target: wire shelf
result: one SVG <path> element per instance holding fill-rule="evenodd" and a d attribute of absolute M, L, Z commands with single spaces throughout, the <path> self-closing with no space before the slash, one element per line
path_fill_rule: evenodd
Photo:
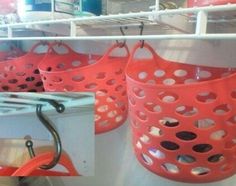
<path fill-rule="evenodd" d="M 44 111 L 53 111 L 54 109 L 49 103 L 45 101 L 45 99 L 49 100 L 53 100 L 58 102 L 62 104 L 68 109 L 93 106 L 93 105 L 95 101 L 94 94 L 92 93 L 0 93 L 0 116 L 14 115 L 21 114 L 25 114 L 35 112 L 36 105 L 43 105 L 44 107 L 43 106 Z"/>

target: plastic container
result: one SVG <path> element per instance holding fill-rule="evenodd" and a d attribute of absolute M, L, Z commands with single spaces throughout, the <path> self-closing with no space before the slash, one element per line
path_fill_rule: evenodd
<path fill-rule="evenodd" d="M 217 5 L 221 5 L 231 3 L 236 3 L 236 0 L 188 0 L 188 7 L 192 7 L 197 6 L 201 7 L 202 6 Z"/>
<path fill-rule="evenodd" d="M 137 59 L 134 57 L 141 44 L 140 42 L 133 49 L 126 71 L 127 89 L 129 101 L 130 115 L 132 125 L 133 141 L 136 156 L 144 167 L 156 174 L 176 181 L 197 183 L 210 182 L 224 179 L 236 173 L 236 95 L 236 69 L 216 68 L 183 64 L 164 60 L 147 44 L 144 45 L 144 49 L 153 55 L 148 59 Z"/>
<path fill-rule="evenodd" d="M 31 51 L 30 51 L 24 55 L 23 56 L 0 62 L 0 92 L 40 92 L 44 91 L 43 86 L 43 84 L 41 78 L 39 74 L 38 65 L 45 55 L 45 53 L 36 53 L 37 48 L 41 46 L 43 44 L 39 43 L 32 47 Z"/>
<path fill-rule="evenodd" d="M 119 44 L 114 45 L 105 53 L 103 57 L 97 55 L 81 54 L 74 52 L 71 48 L 64 44 L 59 46 L 66 48 L 67 52 L 63 54 L 55 54 L 52 49 L 39 65 L 39 68 L 44 84 L 45 91 L 54 92 L 68 91 L 73 92 L 81 91 L 86 92 L 96 92 L 95 113 L 95 126 L 96 134 L 106 132 L 116 128 L 123 124 L 127 117 L 127 100 L 126 89 L 125 74 L 124 70 L 128 60 L 129 54 L 127 46 L 121 49 Z M 126 57 L 112 56 L 109 55 L 115 50 L 126 50 Z M 58 44 L 54 44 L 52 48 L 56 46 Z"/>

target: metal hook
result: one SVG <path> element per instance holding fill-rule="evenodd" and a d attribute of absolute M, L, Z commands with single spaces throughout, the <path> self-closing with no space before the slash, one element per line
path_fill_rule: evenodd
<path fill-rule="evenodd" d="M 46 170 L 51 169 L 56 166 L 60 159 L 62 151 L 62 146 L 60 137 L 58 133 L 50 123 L 45 117 L 42 112 L 42 105 L 37 105 L 36 108 L 36 112 L 37 116 L 41 122 L 47 129 L 53 137 L 54 141 L 55 150 L 56 150 L 52 161 L 47 165 L 44 165 L 39 168 L 44 169 Z M 63 113 L 65 109 L 65 107 L 63 104 L 59 104 L 59 103 L 53 100 L 41 99 L 51 104 L 56 110 L 59 113 Z M 27 140 L 25 144 L 27 148 L 31 158 L 36 157 L 35 152 L 33 148 L 33 143 L 31 140 Z"/>
<path fill-rule="evenodd" d="M 120 48 L 123 48 L 126 44 L 126 39 L 122 42 L 124 43 L 120 43 L 117 39 L 116 42 L 118 44 L 120 44 Z M 121 27 L 120 28 L 120 32 L 121 32 L 124 37 L 125 35 L 125 31 L 124 33 L 123 27 Z M 125 29 L 128 29 L 128 27 L 124 27 Z"/>
<path fill-rule="evenodd" d="M 140 35 L 142 36 L 143 35 L 144 27 L 144 23 L 142 21 L 140 27 L 139 25 L 140 31 Z M 144 40 L 140 40 L 141 44 L 142 42 L 141 48 L 145 47 L 144 46 L 144 42 L 146 42 Z"/>

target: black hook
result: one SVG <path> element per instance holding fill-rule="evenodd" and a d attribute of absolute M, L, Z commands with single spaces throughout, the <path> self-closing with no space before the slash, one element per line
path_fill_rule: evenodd
<path fill-rule="evenodd" d="M 53 160 L 47 165 L 44 165 L 39 168 L 44 169 L 46 170 L 51 169 L 56 166 L 60 159 L 62 151 L 62 146 L 60 137 L 58 133 L 51 124 L 45 117 L 42 112 L 42 105 L 38 104 L 40 105 L 36 105 L 36 112 L 37 116 L 41 122 L 47 129 L 53 137 L 54 141 L 54 144 L 56 152 L 55 152 Z M 53 100 L 42 99 L 40 100 L 45 101 L 49 103 L 55 108 L 58 113 L 63 113 L 65 109 L 65 106 Z M 36 156 L 33 147 L 33 143 L 31 140 L 27 140 L 25 144 L 28 149 L 31 158 L 32 158 Z"/>
<path fill-rule="evenodd" d="M 142 36 L 143 35 L 144 27 L 144 23 L 142 21 L 140 27 L 139 25 L 140 31 L 140 35 Z M 142 42 L 141 48 L 145 47 L 144 46 L 144 42 L 146 42 L 144 40 L 140 40 L 141 44 Z"/>
<path fill-rule="evenodd" d="M 116 43 L 120 45 L 120 48 L 123 48 L 126 44 L 126 39 L 122 42 L 124 43 L 120 43 L 117 39 L 116 42 Z M 124 37 L 125 35 L 125 31 L 124 33 L 123 27 L 121 27 L 120 28 L 120 32 L 121 32 Z M 125 29 L 128 29 L 128 27 L 124 27 Z"/>

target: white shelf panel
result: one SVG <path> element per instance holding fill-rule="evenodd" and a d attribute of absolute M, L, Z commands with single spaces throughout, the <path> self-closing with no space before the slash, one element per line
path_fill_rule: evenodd
<path fill-rule="evenodd" d="M 224 25 L 221 27 L 231 27 L 235 26 L 236 8 L 236 4 L 227 4 L 227 5 L 187 8 L 183 8 L 168 10 L 156 10 L 148 12 L 143 12 L 122 14 L 101 16 L 82 17 L 66 19 L 28 22 L 4 25 L 0 25 L 0 31 L 1 35 L 0 40 L 104 40 L 127 39 L 131 39 L 135 40 L 142 39 L 236 39 L 236 32 L 228 33 L 221 32 L 209 33 L 207 31 L 208 26 L 215 25 Z M 114 34 L 110 32 L 110 29 L 114 29 L 121 26 L 126 26 L 130 28 L 138 26 L 143 22 L 146 28 L 144 29 L 149 31 L 141 37 L 137 28 L 125 36 L 118 34 Z M 165 33 L 166 30 L 175 31 L 171 33 Z M 99 28 L 99 32 L 94 31 Z M 160 34 L 160 31 L 164 31 L 164 33 Z M 29 34 L 31 31 L 35 35 Z M 90 33 L 88 30 L 94 30 Z M 148 27 L 153 29 L 148 30 Z M 22 34 L 22 32 L 27 34 Z"/>
<path fill-rule="evenodd" d="M 43 105 L 43 110 L 46 111 L 54 111 L 55 109 L 47 102 L 42 100 L 45 99 L 54 100 L 64 105 L 66 109 L 71 109 L 76 108 L 93 106 L 95 101 L 94 94 L 92 93 L 38 93 L 0 93 L 0 116 L 4 116 L 21 114 L 34 113 L 36 110 L 36 105 L 41 104 L 39 105 Z"/>

